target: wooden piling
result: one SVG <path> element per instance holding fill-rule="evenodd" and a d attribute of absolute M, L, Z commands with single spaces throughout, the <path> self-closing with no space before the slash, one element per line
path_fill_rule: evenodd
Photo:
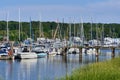
<path fill-rule="evenodd" d="M 82 47 L 80 47 L 79 50 L 79 55 L 82 55 Z"/>
<path fill-rule="evenodd" d="M 111 55 L 113 59 L 115 56 L 115 47 L 111 47 L 112 53 Z"/>
<path fill-rule="evenodd" d="M 62 51 L 62 55 L 66 56 L 67 54 L 67 52 L 68 48 L 66 47 L 64 47 Z"/>
<path fill-rule="evenodd" d="M 99 56 L 96 56 L 95 58 L 97 63 L 99 60 Z"/>
<path fill-rule="evenodd" d="M 82 62 L 82 47 L 80 47 L 79 50 L 79 62 Z"/>
<path fill-rule="evenodd" d="M 96 56 L 99 56 L 99 47 L 97 46 L 95 47 L 96 51 Z"/>
<path fill-rule="evenodd" d="M 15 42 L 12 41 L 10 42 L 11 46 L 11 50 L 10 48 L 11 55 L 9 55 L 10 59 L 13 59 L 13 54 L 14 52 L 13 47 L 13 43 Z"/>

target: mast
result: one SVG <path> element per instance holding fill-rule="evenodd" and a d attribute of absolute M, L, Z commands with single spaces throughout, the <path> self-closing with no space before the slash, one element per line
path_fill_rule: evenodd
<path fill-rule="evenodd" d="M 102 40 L 101 41 L 103 46 L 104 42 L 104 24 L 102 24 Z"/>
<path fill-rule="evenodd" d="M 20 37 L 21 37 L 20 34 L 20 25 L 21 27 L 20 22 L 20 7 L 19 9 L 19 42 L 21 40 Z"/>
<path fill-rule="evenodd" d="M 75 32 L 76 28 L 75 27 L 75 21 L 73 21 L 74 25 L 74 38 L 76 34 Z"/>
<path fill-rule="evenodd" d="M 9 33 L 8 24 L 9 20 L 8 22 L 9 15 L 9 12 L 7 12 L 7 42 L 9 42 Z"/>
<path fill-rule="evenodd" d="M 67 46 L 71 46 L 71 19 L 70 17 L 69 21 L 70 19 L 68 27 L 68 31 L 69 37 L 68 35 L 69 45 Z"/>
<path fill-rule="evenodd" d="M 31 16 L 30 18 L 30 39 L 31 37 Z"/>
<path fill-rule="evenodd" d="M 57 26 L 54 34 L 53 39 L 55 39 L 59 28 L 59 23 L 57 19 Z M 58 32 L 58 34 L 59 34 L 59 33 Z"/>
<path fill-rule="evenodd" d="M 20 22 L 20 29 L 22 33 L 21 36 L 20 40 L 23 40 L 23 31 L 22 22 Z"/>
<path fill-rule="evenodd" d="M 91 41 L 93 37 L 92 36 L 92 30 L 93 22 L 91 17 Z"/>
<path fill-rule="evenodd" d="M 81 19 L 81 35 L 82 45 L 83 47 L 84 41 L 84 31 L 82 18 Z"/>
<path fill-rule="evenodd" d="M 59 34 L 60 36 L 60 40 L 62 40 L 64 35 L 65 35 L 63 28 L 64 26 L 64 19 L 63 17 L 62 22 L 60 28 Z"/>
<path fill-rule="evenodd" d="M 69 24 L 69 40 L 71 44 L 71 21 Z"/>
<path fill-rule="evenodd" d="M 96 22 L 96 35 L 97 45 L 98 47 L 98 24 Z"/>
<path fill-rule="evenodd" d="M 40 15 L 39 24 L 39 37 L 41 37 L 41 17 Z"/>
<path fill-rule="evenodd" d="M 39 37 L 44 37 L 43 29 L 41 20 L 41 16 L 40 14 L 39 25 Z"/>

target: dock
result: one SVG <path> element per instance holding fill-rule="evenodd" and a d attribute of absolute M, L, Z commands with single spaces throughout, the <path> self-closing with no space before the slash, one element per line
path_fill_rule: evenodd
<path fill-rule="evenodd" d="M 116 46 L 111 46 L 107 47 L 101 46 L 84 46 L 86 47 L 77 46 L 73 46 L 71 47 L 64 47 L 62 51 L 63 51 L 63 55 L 66 55 L 66 51 L 70 48 L 78 48 L 79 50 L 79 55 L 82 55 L 83 54 L 82 51 L 83 48 L 86 49 L 95 49 L 96 52 L 95 53 L 96 56 L 99 56 L 99 50 L 102 49 L 111 49 L 111 57 L 115 57 L 115 51 L 116 49 L 120 49 L 120 47 Z"/>

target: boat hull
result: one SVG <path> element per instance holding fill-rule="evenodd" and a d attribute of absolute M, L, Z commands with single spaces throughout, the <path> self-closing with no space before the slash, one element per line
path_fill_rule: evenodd
<path fill-rule="evenodd" d="M 30 52 L 32 53 L 29 52 L 24 52 L 22 53 L 17 53 L 19 54 L 15 55 L 15 59 L 30 59 L 37 58 L 37 54 L 35 53 Z"/>
<path fill-rule="evenodd" d="M 52 52 L 48 53 L 48 56 L 56 56 L 57 54 L 57 52 Z"/>
<path fill-rule="evenodd" d="M 37 53 L 37 57 L 39 58 L 43 58 L 47 56 L 47 53 Z"/>
<path fill-rule="evenodd" d="M 0 60 L 12 60 L 13 58 L 13 56 L 4 55 L 0 55 Z"/>

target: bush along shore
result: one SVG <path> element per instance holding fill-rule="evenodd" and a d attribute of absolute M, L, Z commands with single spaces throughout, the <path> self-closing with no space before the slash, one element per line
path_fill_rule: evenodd
<path fill-rule="evenodd" d="M 75 70 L 72 72 L 72 74 L 60 79 L 61 80 L 120 80 L 120 58 L 116 58 L 112 59 L 108 61 L 100 62 L 91 64 Z"/>

